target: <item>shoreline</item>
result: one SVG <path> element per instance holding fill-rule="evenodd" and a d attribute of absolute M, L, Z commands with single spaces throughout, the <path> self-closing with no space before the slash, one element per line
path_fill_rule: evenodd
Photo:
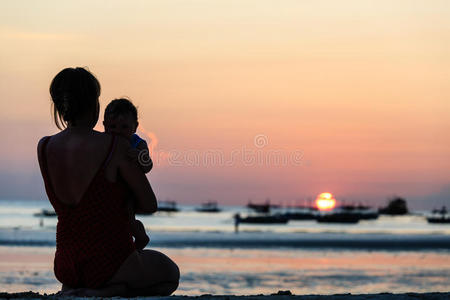
<path fill-rule="evenodd" d="M 336 300 L 344 300 L 348 299 L 355 300 L 361 300 L 365 299 L 378 300 L 386 299 L 388 300 L 429 299 L 433 300 L 450 299 L 450 292 L 413 293 L 401 293 L 397 294 L 389 293 L 367 294 L 350 294 L 316 295 L 292 295 L 290 291 L 281 291 L 268 295 L 259 294 L 257 295 L 214 295 L 208 294 L 196 296 L 188 296 L 178 295 L 161 297 L 157 296 L 151 297 L 141 297 L 131 298 L 132 299 L 144 299 L 177 300 L 192 300 L 196 299 L 207 300 L 286 300 L 290 299 L 315 300 L 327 300 L 331 299 Z M 79 297 L 73 296 L 61 297 L 54 294 L 41 294 L 29 291 L 30 292 L 10 293 L 0 292 L 0 299 L 57 299 L 61 298 L 70 299 L 112 299 L 116 300 L 121 299 L 129 299 L 129 298 L 115 297 L 90 297 Z"/>

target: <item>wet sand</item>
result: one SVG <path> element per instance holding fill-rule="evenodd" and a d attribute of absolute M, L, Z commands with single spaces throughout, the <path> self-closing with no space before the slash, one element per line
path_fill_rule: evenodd
<path fill-rule="evenodd" d="M 357 295 L 347 294 L 323 295 L 291 295 L 289 291 L 278 291 L 280 292 L 269 295 L 247 295 L 249 296 L 215 295 L 187 296 L 153 297 L 138 297 L 134 299 L 187 300 L 298 300 L 344 300 L 348 299 L 353 300 L 385 300 L 430 299 L 435 300 L 450 299 L 450 292 L 446 293 L 411 293 L 393 294 L 389 293 L 371 294 L 361 294 Z M 26 292 L 22 293 L 0 293 L 0 299 L 54 299 L 61 298 L 54 295 L 41 294 L 30 292 Z M 64 297 L 64 299 L 95 299 L 93 298 L 69 297 Z M 99 299 L 113 299 L 115 300 L 127 298 L 114 297 L 112 298 L 96 298 Z"/>
<path fill-rule="evenodd" d="M 297 295 L 326 295 L 337 294 L 370 295 L 388 292 L 393 294 L 414 293 L 419 294 L 441 292 L 449 292 L 450 264 L 448 253 L 416 252 L 386 252 L 374 251 L 370 252 L 352 251 L 299 251 L 248 249 L 175 249 L 165 248 L 160 250 L 170 256 L 179 264 L 182 274 L 180 285 L 175 294 L 193 297 L 206 294 L 238 296 L 245 295 L 269 295 L 279 290 L 288 290 Z M 9 293 L 32 291 L 42 295 L 55 293 L 62 287 L 53 274 L 54 247 L 0 247 L 0 292 Z"/>

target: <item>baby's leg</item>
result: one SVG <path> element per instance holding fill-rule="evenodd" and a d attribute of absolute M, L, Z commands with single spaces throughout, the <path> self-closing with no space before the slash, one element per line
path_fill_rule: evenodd
<path fill-rule="evenodd" d="M 134 199 L 129 199 L 128 204 L 129 219 L 131 228 L 131 232 L 135 240 L 135 244 L 136 248 L 141 250 L 145 248 L 145 246 L 149 243 L 150 239 L 146 233 L 145 228 L 141 221 L 135 219 Z"/>

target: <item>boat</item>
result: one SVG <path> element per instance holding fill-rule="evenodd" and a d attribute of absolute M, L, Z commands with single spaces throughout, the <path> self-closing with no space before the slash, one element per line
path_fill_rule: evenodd
<path fill-rule="evenodd" d="M 360 215 L 359 214 L 344 212 L 336 212 L 334 213 L 330 213 L 319 215 L 317 217 L 317 222 L 322 223 L 344 223 L 353 224 L 358 223 L 361 219 Z"/>
<path fill-rule="evenodd" d="M 450 216 L 446 215 L 448 216 L 441 216 L 437 217 L 435 216 L 427 217 L 428 224 L 429 223 L 437 223 L 444 224 L 442 223 L 450 224 Z"/>
<path fill-rule="evenodd" d="M 271 208 L 279 208 L 282 206 L 278 205 L 270 204 L 270 200 L 267 200 L 266 203 L 260 204 L 258 204 L 252 203 L 250 200 L 246 207 L 258 213 L 270 213 Z"/>
<path fill-rule="evenodd" d="M 158 211 L 161 212 L 178 212 L 179 210 L 175 201 L 160 201 L 162 202 L 158 203 Z"/>
<path fill-rule="evenodd" d="M 379 214 L 377 210 L 372 208 L 368 206 L 360 205 L 344 205 L 339 207 L 340 210 L 344 212 L 349 213 L 358 214 L 361 220 L 374 220 L 378 218 Z"/>
<path fill-rule="evenodd" d="M 450 224 L 450 216 L 447 211 L 446 207 L 445 206 L 440 210 L 433 210 L 432 215 L 428 217 L 427 218 L 428 223 L 429 223 Z"/>
<path fill-rule="evenodd" d="M 207 201 L 200 206 L 202 207 L 197 207 L 195 210 L 199 212 L 216 213 L 221 211 L 221 210 L 218 206 L 217 202 L 213 201 Z"/>
<path fill-rule="evenodd" d="M 55 211 L 50 209 L 42 209 L 41 212 L 33 214 L 35 215 L 33 216 L 42 217 L 56 217 L 57 215 Z"/>
<path fill-rule="evenodd" d="M 317 217 L 317 209 L 316 209 L 312 207 L 307 207 L 299 206 L 297 207 L 291 207 L 287 212 L 283 213 L 283 217 L 284 216 L 290 220 L 315 220 Z"/>
<path fill-rule="evenodd" d="M 390 199 L 388 204 L 386 207 L 378 209 L 380 214 L 389 215 L 405 215 L 409 213 L 406 200 L 400 197 L 395 197 L 391 199 Z"/>
<path fill-rule="evenodd" d="M 236 224 L 242 223 L 257 224 L 286 224 L 289 220 L 288 218 L 281 214 L 276 214 L 272 215 L 268 214 L 254 215 L 250 215 L 245 217 L 241 217 L 240 214 L 235 214 L 234 217 Z"/>
<path fill-rule="evenodd" d="M 247 204 L 247 208 L 254 210 L 255 212 L 264 213 L 269 213 L 270 211 L 270 204 L 254 204 L 250 202 Z"/>
<path fill-rule="evenodd" d="M 374 220 L 378 218 L 379 214 L 377 210 L 367 206 L 361 205 L 342 205 L 336 208 L 331 211 L 323 213 L 317 215 L 317 221 L 321 223 L 357 223 L 361 220 Z"/>

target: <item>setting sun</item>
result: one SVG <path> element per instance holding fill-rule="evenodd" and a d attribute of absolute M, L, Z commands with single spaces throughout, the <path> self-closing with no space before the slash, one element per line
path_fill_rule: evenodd
<path fill-rule="evenodd" d="M 331 193 L 323 193 L 319 194 L 316 200 L 316 205 L 319 210 L 331 210 L 335 207 L 336 203 L 336 201 Z"/>

